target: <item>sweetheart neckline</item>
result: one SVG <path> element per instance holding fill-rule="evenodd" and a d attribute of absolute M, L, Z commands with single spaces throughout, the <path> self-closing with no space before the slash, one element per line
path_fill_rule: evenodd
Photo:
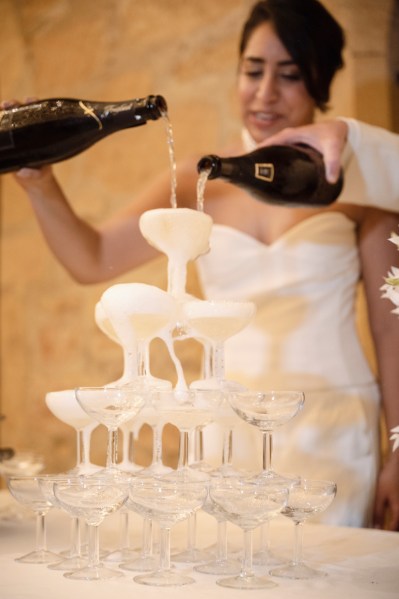
<path fill-rule="evenodd" d="M 253 243 L 269 249 L 283 242 L 302 228 L 309 225 L 315 220 L 320 220 L 333 217 L 334 218 L 338 217 L 339 219 L 343 218 L 348 224 L 355 225 L 354 221 L 341 211 L 328 211 L 326 212 L 320 212 L 299 221 L 290 227 L 274 240 L 269 243 L 260 240 L 246 232 L 229 225 L 218 223 L 213 223 L 213 228 L 223 229 L 253 242 Z"/>

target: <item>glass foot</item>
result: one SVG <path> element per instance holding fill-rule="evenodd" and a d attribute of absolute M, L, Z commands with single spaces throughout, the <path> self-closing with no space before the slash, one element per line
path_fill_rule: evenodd
<path fill-rule="evenodd" d="M 87 558 L 79 556 L 74 556 L 55 563 L 51 563 L 47 568 L 54 570 L 69 571 L 86 567 L 88 562 Z"/>
<path fill-rule="evenodd" d="M 127 548 L 121 548 L 123 549 L 113 551 L 105 555 L 102 559 L 106 562 L 118 563 L 122 563 L 134 560 L 137 556 L 137 552 L 133 549 Z"/>
<path fill-rule="evenodd" d="M 252 589 L 262 589 L 271 588 L 279 586 L 268 577 L 248 576 L 240 576 L 231 577 L 217 580 L 216 583 L 220 586 L 230 588 L 251 590 Z"/>
<path fill-rule="evenodd" d="M 254 554 L 253 559 L 253 564 L 259 566 L 271 567 L 283 565 L 284 560 L 280 558 L 272 552 L 267 550 L 260 550 Z"/>
<path fill-rule="evenodd" d="M 223 575 L 230 575 L 239 574 L 241 568 L 241 564 L 237 561 L 233 560 L 215 560 L 194 567 L 194 570 L 204 574 Z"/>
<path fill-rule="evenodd" d="M 181 586 L 194 583 L 194 579 L 188 576 L 183 575 L 171 570 L 165 571 L 158 571 L 147 574 L 141 575 L 134 577 L 134 581 L 140 584 L 156 586 Z"/>
<path fill-rule="evenodd" d="M 273 576 L 285 578 L 302 580 L 314 578 L 321 578 L 327 576 L 327 573 L 312 568 L 308 566 L 303 563 L 297 563 L 291 562 L 287 564 L 280 567 L 273 568 L 270 573 Z"/>
<path fill-rule="evenodd" d="M 104 567 L 101 563 L 98 566 L 86 567 L 78 569 L 74 571 L 63 573 L 66 578 L 77 580 L 105 580 L 124 576 L 122 572 Z"/>
<path fill-rule="evenodd" d="M 58 562 L 60 561 L 60 556 L 52 552 L 45 550 L 37 550 L 39 551 L 34 551 L 15 559 L 15 561 L 21 563 L 42 564 Z"/>
<path fill-rule="evenodd" d="M 210 556 L 208 551 L 194 548 L 188 549 L 180 552 L 172 556 L 172 561 L 179 563 L 196 563 L 208 561 Z"/>
<path fill-rule="evenodd" d="M 152 556 L 146 557 L 140 557 L 136 559 L 126 562 L 121 563 L 119 566 L 122 570 L 133 571 L 150 572 L 154 570 L 158 567 L 159 560 L 158 557 Z"/>

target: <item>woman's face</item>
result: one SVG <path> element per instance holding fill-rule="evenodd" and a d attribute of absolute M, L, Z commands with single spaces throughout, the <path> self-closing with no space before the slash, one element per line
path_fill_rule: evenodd
<path fill-rule="evenodd" d="M 316 103 L 313 98 L 309 95 L 297 66 L 293 61 L 269 22 L 265 22 L 254 30 L 245 49 L 240 61 L 238 80 L 238 92 L 243 124 L 257 143 L 287 127 L 293 127 L 308 124 L 313 121 Z"/>

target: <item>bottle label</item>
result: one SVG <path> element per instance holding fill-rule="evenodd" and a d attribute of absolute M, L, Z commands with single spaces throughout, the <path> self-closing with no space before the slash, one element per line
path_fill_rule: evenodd
<path fill-rule="evenodd" d="M 82 109 L 84 114 L 92 117 L 97 123 L 100 131 L 103 127 L 102 123 L 101 121 L 95 113 L 93 108 L 91 108 L 85 105 L 83 101 L 79 100 L 79 105 Z"/>
<path fill-rule="evenodd" d="M 272 182 L 274 178 L 274 165 L 271 163 L 255 163 L 255 178 L 268 182 Z"/>

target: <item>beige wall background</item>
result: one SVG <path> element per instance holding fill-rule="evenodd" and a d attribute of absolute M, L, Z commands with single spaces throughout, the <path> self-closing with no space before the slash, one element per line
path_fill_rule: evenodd
<path fill-rule="evenodd" d="M 5 99 L 30 97 L 72 97 L 95 100 L 122 100 L 154 93 L 165 95 L 174 132 L 177 159 L 189 153 L 201 154 L 215 151 L 240 131 L 235 102 L 235 73 L 239 32 L 252 0 L 90 0 L 0 0 L 2 31 L 0 46 L 0 96 Z M 46 457 L 47 471 L 58 471 L 75 465 L 75 431 L 55 419 L 44 403 L 45 392 L 83 385 L 102 384 L 117 379 L 121 372 L 121 351 L 98 330 L 93 318 L 95 304 L 108 286 L 119 281 L 139 281 L 166 287 L 166 264 L 163 257 L 119 279 L 104 284 L 85 287 L 75 283 L 51 255 L 41 235 L 28 202 L 10 175 L 0 177 L 1 211 L 1 322 L 1 385 L 0 412 L 6 416 L 0 427 L 0 446 L 38 450 Z M 393 28 L 393 0 L 325 0 L 325 4 L 347 29 L 346 70 L 340 74 L 334 87 L 331 115 L 339 114 L 359 118 L 398 131 L 397 85 L 393 84 L 392 72 L 399 66 L 389 47 Z M 141 128 L 117 133 L 75 158 L 55 166 L 56 172 L 76 212 L 96 225 L 127 204 L 159 170 L 169 167 L 164 125 L 158 121 Z M 154 347 L 151 366 L 154 374 L 174 376 L 162 347 Z M 188 378 L 195 375 L 200 359 L 196 348 L 188 344 L 181 353 Z M 105 449 L 104 430 L 94 432 L 92 458 L 102 462 Z M 141 445 L 139 460 L 146 464 L 150 458 L 150 440 L 147 434 Z M 189 291 L 199 293 L 193 268 L 189 278 Z"/>

